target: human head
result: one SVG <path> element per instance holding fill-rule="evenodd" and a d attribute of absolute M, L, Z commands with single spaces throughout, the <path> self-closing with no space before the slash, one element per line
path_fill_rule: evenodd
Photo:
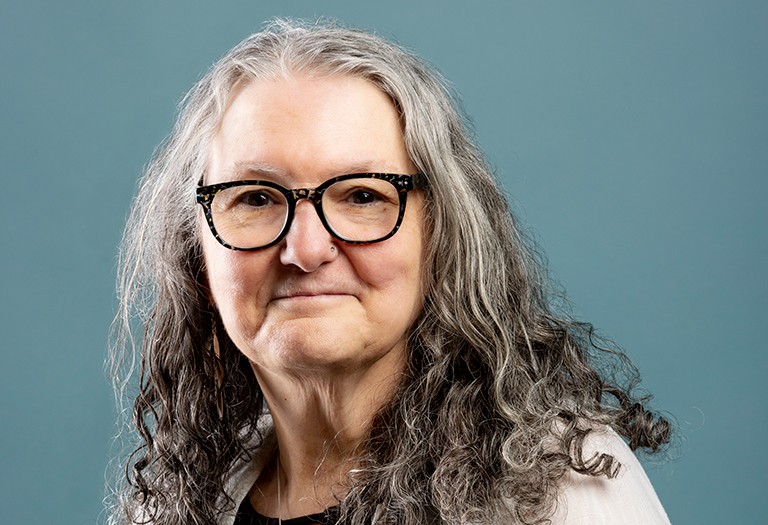
<path fill-rule="evenodd" d="M 372 34 L 328 25 L 308 25 L 278 20 L 268 25 L 265 30 L 244 40 L 217 62 L 184 99 L 175 129 L 147 170 L 128 229 L 126 258 L 134 260 L 140 270 L 122 279 L 147 279 L 156 293 L 171 303 L 174 312 L 182 312 L 189 323 L 203 324 L 210 307 L 205 291 L 199 239 L 204 232 L 198 220 L 193 188 L 205 177 L 209 147 L 233 87 L 243 81 L 273 78 L 288 73 L 307 73 L 315 75 L 350 75 L 366 79 L 390 97 L 401 116 L 406 148 L 416 168 L 426 175 L 425 233 L 426 237 L 424 289 L 430 311 L 471 332 L 468 336 L 476 338 L 475 323 L 461 316 L 464 310 L 482 308 L 490 293 L 505 297 L 508 279 L 493 274 L 507 269 L 508 258 L 501 253 L 516 233 L 510 224 L 506 203 L 481 156 L 468 137 L 465 124 L 448 89 L 438 73 L 408 51 Z M 128 293 L 138 284 L 124 281 Z"/>

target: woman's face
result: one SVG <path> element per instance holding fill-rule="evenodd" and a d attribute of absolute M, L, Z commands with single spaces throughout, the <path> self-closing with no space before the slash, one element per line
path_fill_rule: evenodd
<path fill-rule="evenodd" d="M 316 372 L 364 373 L 374 367 L 398 371 L 404 362 L 406 331 L 423 307 L 420 280 L 422 260 L 423 195 L 417 190 L 409 193 L 403 224 L 392 238 L 372 245 L 350 245 L 336 240 L 325 230 L 311 201 L 299 200 L 289 232 L 279 244 L 256 252 L 232 251 L 216 242 L 201 217 L 202 244 L 210 293 L 231 339 L 254 364 L 256 370 L 291 372 L 298 375 Z M 286 79 L 255 81 L 234 89 L 214 141 L 206 184 L 245 179 L 270 180 L 288 188 L 314 188 L 332 177 L 357 172 L 417 173 L 406 151 L 398 115 L 390 99 L 367 80 L 345 76 L 323 78 L 296 76 Z"/>

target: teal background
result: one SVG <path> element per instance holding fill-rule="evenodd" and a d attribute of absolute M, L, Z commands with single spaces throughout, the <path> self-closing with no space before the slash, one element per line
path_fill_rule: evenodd
<path fill-rule="evenodd" d="M 113 313 L 116 249 L 137 178 L 153 150 L 170 129 L 180 97 L 214 60 L 272 16 L 329 16 L 391 36 L 431 61 L 455 84 L 485 148 L 523 220 L 532 228 L 548 255 L 553 273 L 568 291 L 578 317 L 589 320 L 624 347 L 643 372 L 646 387 L 656 394 L 655 406 L 676 416 L 681 436 L 670 461 L 645 463 L 673 524 L 766 523 L 764 488 L 768 485 L 766 319 L 768 312 L 766 213 L 768 146 L 768 3 L 760 1 L 496 1 L 280 2 L 233 1 L 3 1 L 0 5 L 0 159 L 2 175 L 0 210 L 0 344 L 3 348 L 0 369 L 0 521 L 4 524 L 91 524 L 100 520 L 103 485 L 115 415 L 111 391 L 103 371 L 107 333 Z"/>

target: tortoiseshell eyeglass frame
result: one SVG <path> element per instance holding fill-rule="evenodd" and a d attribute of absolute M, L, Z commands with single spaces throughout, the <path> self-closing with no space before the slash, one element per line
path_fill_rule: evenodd
<path fill-rule="evenodd" d="M 408 192 L 418 188 L 426 188 L 426 176 L 421 173 L 408 175 L 404 174 L 378 173 L 354 173 L 331 178 L 315 188 L 305 188 L 289 189 L 271 181 L 257 180 L 238 180 L 202 186 L 202 180 L 196 190 L 196 200 L 203 208 L 206 221 L 215 239 L 223 246 L 231 250 L 246 251 L 254 251 L 264 249 L 279 243 L 289 231 L 294 216 L 295 208 L 299 200 L 306 199 L 312 202 L 325 229 L 335 238 L 345 243 L 361 245 L 381 242 L 395 235 L 401 225 L 405 212 Z M 399 198 L 399 211 L 397 221 L 394 227 L 387 235 L 371 240 L 363 241 L 349 240 L 337 234 L 329 225 L 322 209 L 322 197 L 327 188 L 337 182 L 352 179 L 379 179 L 389 182 L 397 189 Z M 264 245 L 246 248 L 232 245 L 224 240 L 217 231 L 213 220 L 212 207 L 213 200 L 218 193 L 230 187 L 250 185 L 266 186 L 275 189 L 285 196 L 288 206 L 287 215 L 285 225 L 279 235 L 269 243 Z"/>

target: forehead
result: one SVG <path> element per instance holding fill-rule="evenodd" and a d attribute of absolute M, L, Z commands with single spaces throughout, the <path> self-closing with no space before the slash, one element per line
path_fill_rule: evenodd
<path fill-rule="evenodd" d="M 371 82 L 354 76 L 338 76 L 322 77 L 303 75 L 292 75 L 273 79 L 243 82 L 233 89 L 212 144 L 210 171 L 212 176 L 226 172 L 233 174 L 249 166 L 290 175 L 309 171 L 326 177 L 356 171 L 390 171 L 408 173 L 414 171 L 406 150 L 400 117 L 390 98 Z"/>

